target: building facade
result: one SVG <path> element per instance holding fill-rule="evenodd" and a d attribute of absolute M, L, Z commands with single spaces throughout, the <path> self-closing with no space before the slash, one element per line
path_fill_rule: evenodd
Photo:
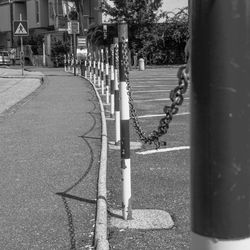
<path fill-rule="evenodd" d="M 29 32 L 30 36 L 35 36 L 38 34 L 44 35 L 45 37 L 49 34 L 53 34 L 59 37 L 63 37 L 63 35 L 67 30 L 67 15 L 70 9 L 74 8 L 74 1 L 64 0 L 0 0 L 0 14 L 1 18 L 0 27 L 0 50 L 8 50 L 13 47 L 13 48 L 18 47 L 18 40 L 19 38 L 14 35 L 13 26 L 13 21 L 22 19 L 28 21 Z M 81 19 L 83 24 L 84 30 L 87 31 L 89 26 L 93 23 L 98 24 L 102 23 L 98 9 L 99 4 L 100 6 L 100 0 L 83 0 L 83 14 Z"/>
<path fill-rule="evenodd" d="M 26 2 L 25 0 L 0 0 L 0 15 L 1 19 L 0 26 L 0 49 L 6 49 L 12 47 L 12 46 L 16 39 L 15 38 L 13 34 L 13 24 L 12 26 L 13 20 L 20 20 L 20 15 L 24 21 L 25 20 L 27 19 Z"/>

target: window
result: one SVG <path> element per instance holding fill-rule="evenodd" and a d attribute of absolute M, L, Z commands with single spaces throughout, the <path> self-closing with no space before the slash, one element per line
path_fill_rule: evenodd
<path fill-rule="evenodd" d="M 55 15 L 55 12 L 54 7 L 52 2 L 49 2 L 49 17 L 52 19 L 54 19 Z"/>
<path fill-rule="evenodd" d="M 36 0 L 35 3 L 35 7 L 36 19 L 36 23 L 39 23 L 40 21 L 40 15 L 39 4 L 39 0 Z"/>

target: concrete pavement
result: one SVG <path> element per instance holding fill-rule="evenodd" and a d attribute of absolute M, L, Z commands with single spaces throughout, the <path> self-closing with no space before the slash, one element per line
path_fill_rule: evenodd
<path fill-rule="evenodd" d="M 41 80 L 43 79 L 44 75 L 40 72 L 32 72 L 24 71 L 24 75 L 22 77 L 22 73 L 20 69 L 0 68 L 0 113 L 1 113 L 10 108 L 17 103 L 35 91 L 41 84 Z"/>

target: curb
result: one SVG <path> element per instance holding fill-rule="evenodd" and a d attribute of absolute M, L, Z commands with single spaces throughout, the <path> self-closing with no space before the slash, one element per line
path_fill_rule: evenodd
<path fill-rule="evenodd" d="M 102 143 L 100 161 L 98 184 L 97 205 L 96 214 L 95 237 L 94 236 L 95 248 L 97 250 L 109 250 L 109 243 L 107 237 L 107 197 L 106 182 L 107 160 L 107 145 L 108 147 L 107 138 L 107 128 L 106 124 L 105 113 L 102 101 L 100 96 L 93 83 L 88 79 L 82 76 L 81 77 L 89 82 L 92 86 L 97 96 L 99 103 L 101 111 L 102 128 L 102 132 L 101 137 Z"/>

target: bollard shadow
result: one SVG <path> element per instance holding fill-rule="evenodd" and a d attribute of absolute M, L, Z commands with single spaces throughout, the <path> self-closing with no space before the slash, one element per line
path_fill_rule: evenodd
<path fill-rule="evenodd" d="M 112 217 L 118 218 L 119 219 L 123 219 L 123 216 L 115 213 L 113 211 L 109 210 L 108 211 L 108 215 Z"/>

